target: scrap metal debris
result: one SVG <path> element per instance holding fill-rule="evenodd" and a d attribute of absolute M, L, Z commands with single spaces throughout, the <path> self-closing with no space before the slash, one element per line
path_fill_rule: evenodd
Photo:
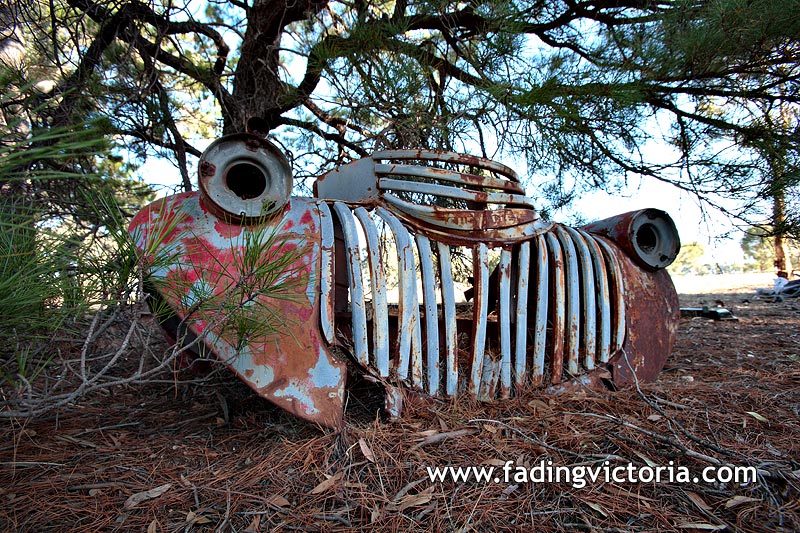
<path fill-rule="evenodd" d="M 692 307 L 680 308 L 681 317 L 698 317 L 711 319 L 719 321 L 736 321 L 740 320 L 727 309 L 719 307 L 711 308 L 707 306 L 701 307 Z"/>

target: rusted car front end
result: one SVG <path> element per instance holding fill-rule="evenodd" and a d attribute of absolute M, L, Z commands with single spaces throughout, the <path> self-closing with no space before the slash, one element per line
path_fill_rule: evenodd
<path fill-rule="evenodd" d="M 329 427 L 341 426 L 348 371 L 356 372 L 385 388 L 387 412 L 399 416 L 404 395 L 410 391 L 441 397 L 469 397 L 483 401 L 503 399 L 532 388 L 558 388 L 580 384 L 622 384 L 656 379 L 673 345 L 679 314 L 676 292 L 665 269 L 681 247 L 674 224 L 667 214 L 654 208 L 632 212 L 576 229 L 540 219 L 514 172 L 504 165 L 474 156 L 434 151 L 385 151 L 341 167 L 317 179 L 314 199 L 290 196 L 291 178 L 286 160 L 268 141 L 250 134 L 219 139 L 207 149 L 200 161 L 200 192 L 175 195 L 151 204 L 136 215 L 129 228 L 148 267 L 154 290 L 165 302 L 175 334 L 195 352 L 210 351 L 260 395 L 301 418 Z M 456 279 L 471 279 L 466 296 L 456 289 Z"/>

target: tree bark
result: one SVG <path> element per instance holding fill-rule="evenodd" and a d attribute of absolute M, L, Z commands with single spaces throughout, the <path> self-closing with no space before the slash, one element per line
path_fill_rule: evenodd
<path fill-rule="evenodd" d="M 775 232 L 774 239 L 775 266 L 777 271 L 784 271 L 791 274 L 792 268 L 791 260 L 784 234 L 786 205 L 785 207 L 785 195 L 783 190 L 777 190 L 773 192 L 773 227 Z"/>
<path fill-rule="evenodd" d="M 318 11 L 327 4 L 327 0 L 256 0 L 248 12 L 247 25 L 234 78 L 231 102 L 223 106 L 223 134 L 230 134 L 245 131 L 249 119 L 259 119 L 261 129 L 267 131 L 279 125 L 279 118 L 286 106 L 281 100 L 287 96 L 287 88 L 281 79 L 279 49 L 282 30 L 290 24 L 304 19 L 311 13 Z"/>

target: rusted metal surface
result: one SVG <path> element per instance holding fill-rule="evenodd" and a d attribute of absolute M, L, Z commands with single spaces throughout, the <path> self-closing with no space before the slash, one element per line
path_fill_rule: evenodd
<path fill-rule="evenodd" d="M 425 324 L 426 350 L 427 354 L 426 361 L 427 392 L 438 395 L 440 378 L 439 353 L 438 309 L 435 294 L 435 287 L 436 281 L 434 272 L 433 257 L 430 241 L 422 235 L 417 235 L 416 238 L 419 254 L 422 278 Z"/>
<path fill-rule="evenodd" d="M 535 239 L 537 258 L 537 278 L 535 298 L 536 304 L 535 322 L 533 323 L 534 331 L 534 344 L 533 365 L 531 375 L 531 385 L 538 386 L 543 382 L 546 351 L 548 316 L 551 298 L 550 297 L 549 256 L 547 249 L 545 236 L 538 235 Z"/>
<path fill-rule="evenodd" d="M 408 377 L 410 365 L 411 382 L 414 387 L 419 387 L 422 382 L 422 354 L 419 307 L 417 291 L 415 262 L 410 234 L 407 230 L 393 214 L 384 208 L 378 207 L 375 212 L 385 222 L 393 234 L 399 263 L 399 269 L 400 321 L 399 326 L 400 338 L 398 363 L 396 369 L 398 378 L 403 380 Z"/>
<path fill-rule="evenodd" d="M 393 209 L 394 214 L 413 230 L 432 239 L 465 246 L 483 244 L 493 247 L 522 242 L 550 228 L 550 223 L 542 220 L 533 208 L 533 200 L 526 196 L 517 176 L 510 168 L 490 160 L 464 154 L 419 150 L 401 150 L 380 152 L 330 172 L 318 179 L 314 186 L 315 194 L 323 198 L 368 204 L 378 202 Z M 454 170 L 437 166 L 424 166 L 420 164 L 457 166 L 470 169 L 482 174 Z M 464 204 L 458 208 L 449 207 L 453 202 Z"/>
<path fill-rule="evenodd" d="M 366 305 L 364 297 L 365 293 L 360 261 L 360 253 L 358 237 L 353 216 L 349 208 L 340 202 L 336 202 L 332 205 L 343 228 L 347 263 L 350 311 L 352 320 L 352 339 L 353 351 L 357 361 L 363 365 L 369 364 L 366 317 Z"/>
<path fill-rule="evenodd" d="M 380 178 L 377 185 L 381 191 L 394 192 L 405 192 L 479 203 L 486 204 L 503 204 L 513 206 L 521 206 L 533 208 L 534 200 L 523 195 L 497 192 L 473 191 L 456 187 L 425 183 L 398 179 Z"/>
<path fill-rule="evenodd" d="M 583 237 L 575 229 L 564 226 L 563 228 L 571 238 L 577 252 L 577 257 L 580 268 L 580 301 L 584 303 L 580 308 L 579 314 L 581 321 L 580 327 L 581 335 L 581 362 L 586 370 L 591 370 L 595 367 L 596 351 L 596 340 L 597 336 L 596 323 L 597 302 L 595 289 L 597 281 L 595 275 L 591 253 L 587 244 Z"/>
<path fill-rule="evenodd" d="M 609 362 L 612 366 L 614 384 L 622 385 L 655 380 L 662 369 L 675 341 L 679 319 L 679 305 L 676 291 L 669 275 L 665 270 L 649 271 L 639 268 L 629 256 L 618 252 L 617 257 L 625 282 L 625 303 L 627 335 L 621 349 Z"/>
<path fill-rule="evenodd" d="M 446 359 L 446 396 L 455 396 L 458 390 L 457 343 L 457 329 L 454 285 L 451 268 L 450 250 L 448 244 L 437 242 L 439 264 L 440 282 L 442 297 L 444 332 Z"/>
<path fill-rule="evenodd" d="M 372 156 L 374 160 L 402 160 L 435 161 L 459 164 L 474 168 L 483 169 L 495 173 L 508 179 L 513 182 L 519 182 L 519 178 L 514 170 L 507 166 L 492 160 L 472 155 L 452 152 L 431 150 L 388 150 L 377 152 Z"/>
<path fill-rule="evenodd" d="M 161 256 L 171 255 L 177 259 L 164 264 L 154 263 L 150 275 L 177 318 L 194 336 L 201 337 L 206 347 L 261 396 L 301 418 L 333 428 L 341 423 L 347 363 L 331 353 L 320 328 L 320 289 L 319 279 L 321 248 L 319 211 L 314 200 L 293 198 L 279 217 L 265 224 L 274 231 L 280 230 L 280 234 L 262 259 L 268 261 L 278 255 L 291 253 L 297 256 L 288 273 L 294 280 L 278 298 L 260 295 L 247 304 L 270 310 L 285 319 L 283 331 L 250 337 L 244 345 L 225 325 L 226 313 L 218 306 L 203 307 L 203 301 L 224 301 L 242 279 L 250 275 L 242 258 L 248 242 L 248 232 L 262 231 L 270 235 L 270 229 L 226 223 L 213 214 L 200 199 L 199 193 L 185 193 L 152 203 L 138 213 L 131 223 L 130 230 L 140 251 L 149 253 L 152 259 L 155 247 Z"/>
<path fill-rule="evenodd" d="M 608 237 L 620 247 L 636 262 L 641 266 L 649 270 L 664 268 L 673 262 L 680 249 L 680 242 L 677 230 L 673 221 L 666 212 L 652 208 L 625 213 L 584 226 L 583 229 L 591 233 Z"/>
<path fill-rule="evenodd" d="M 579 368 L 580 346 L 580 315 L 581 311 L 580 290 L 580 272 L 578 268 L 577 253 L 575 246 L 572 240 L 560 225 L 555 232 L 558 239 L 562 246 L 564 261 L 564 273 L 566 296 L 565 328 L 566 332 L 564 351 L 566 362 L 566 370 L 570 377 L 577 375 Z"/>
<path fill-rule="evenodd" d="M 347 363 L 331 353 L 332 346 L 349 354 L 351 366 L 384 386 L 386 412 L 399 417 L 406 389 L 446 398 L 464 395 L 484 401 L 508 398 L 529 387 L 565 388 L 655 379 L 671 349 L 677 324 L 677 295 L 663 266 L 674 258 L 679 241 L 670 217 L 657 210 L 641 210 L 576 229 L 542 221 L 511 168 L 474 156 L 444 152 L 407 150 L 380 152 L 330 172 L 314 184 L 318 199 L 287 198 L 253 195 L 262 188 L 259 175 L 253 187 L 227 181 L 224 172 L 259 153 L 271 154 L 264 144 L 248 138 L 219 143 L 200 163 L 201 194 L 178 195 L 144 209 L 130 226 L 144 255 L 152 253 L 146 241 L 161 233 L 168 233 L 159 248 L 180 258 L 173 267 L 154 267 L 150 276 L 163 280 L 190 281 L 185 289 L 165 298 L 190 331 L 262 396 L 307 420 L 333 427 L 341 424 Z M 215 322 L 225 319 L 219 313 L 200 316 L 194 303 L 205 290 L 221 294 L 243 276 L 233 257 L 244 255 L 245 234 L 261 228 L 278 231 L 280 246 L 300 251 L 290 273 L 301 278 L 290 298 L 257 297 L 287 326 L 268 337 L 236 342 Z M 472 302 L 456 304 L 454 265 L 458 255 L 471 257 Z M 230 189 L 240 203 L 220 201 L 213 187 Z M 242 202 L 259 201 L 260 211 L 236 211 Z M 389 298 L 389 276 L 397 278 L 397 304 Z"/>
<path fill-rule="evenodd" d="M 612 334 L 612 339 L 609 351 L 612 355 L 618 351 L 622 346 L 626 336 L 626 300 L 630 297 L 626 297 L 624 280 L 619 258 L 622 254 L 618 253 L 619 248 L 613 247 L 603 239 L 599 238 L 594 241 L 603 250 L 606 262 L 609 266 L 609 301 L 612 306 L 613 317 L 611 330 Z"/>
<path fill-rule="evenodd" d="M 528 302 L 530 271 L 530 243 L 526 242 L 519 245 L 516 301 L 514 357 L 514 383 L 517 388 L 524 387 L 526 380 L 528 345 Z"/>
<path fill-rule="evenodd" d="M 378 233 L 371 217 L 362 206 L 353 211 L 360 222 L 365 233 L 369 262 L 373 317 L 373 341 L 374 359 L 373 363 L 377 368 L 379 376 L 384 378 L 389 376 L 389 328 L 388 305 L 386 294 L 386 279 Z"/>
<path fill-rule="evenodd" d="M 582 230 L 577 231 L 583 237 L 588 247 L 595 276 L 595 292 L 598 303 L 596 318 L 596 326 L 599 334 L 596 347 L 597 351 L 596 361 L 602 363 L 607 362 L 610 356 L 611 322 L 611 307 L 608 276 L 605 261 L 602 250 L 596 240 Z"/>
<path fill-rule="evenodd" d="M 500 274 L 499 309 L 498 317 L 500 333 L 500 378 L 501 382 L 500 397 L 505 399 L 511 396 L 511 340 L 511 269 L 512 259 L 510 250 L 502 249 L 498 269 Z"/>
<path fill-rule="evenodd" d="M 405 165 L 391 164 L 376 164 L 374 171 L 377 176 L 390 176 L 394 175 L 407 176 L 412 176 L 435 179 L 460 184 L 466 184 L 471 186 L 502 190 L 511 193 L 524 194 L 524 189 L 518 181 L 515 174 L 507 174 L 509 179 L 502 179 L 476 175 L 462 172 L 456 172 L 440 168 L 403 164 Z M 458 162 L 457 157 L 449 158 L 449 162 Z M 437 157 L 435 160 L 444 160 Z"/>
<path fill-rule="evenodd" d="M 550 347 L 551 379 L 553 383 L 559 383 L 561 379 L 563 363 L 565 354 L 566 334 L 566 287 L 564 259 L 561 246 L 557 237 L 552 233 L 546 233 L 546 241 L 552 262 L 550 266 L 552 270 L 551 292 L 550 301 L 553 305 L 552 319 L 552 329 Z"/>
<path fill-rule="evenodd" d="M 333 261 L 335 234 L 331 212 L 326 202 L 316 202 L 320 218 L 320 237 L 321 241 L 320 260 L 320 289 L 321 293 L 320 308 L 320 318 L 322 330 L 326 340 L 330 344 L 335 344 L 334 321 L 333 292 L 335 284 L 333 274 Z"/>
<path fill-rule="evenodd" d="M 473 398 L 477 398 L 480 392 L 482 374 L 484 367 L 484 360 L 486 353 L 486 339 L 488 304 L 489 281 L 488 260 L 488 249 L 486 245 L 480 244 L 473 249 L 475 295 L 474 296 L 473 319 L 474 328 L 472 333 L 471 362 L 471 371 L 467 391 Z"/>
<path fill-rule="evenodd" d="M 270 216 L 274 216 L 284 208 L 289 200 L 292 184 L 290 167 L 284 155 L 273 145 L 264 139 L 250 134 L 237 134 L 218 139 L 207 148 L 199 163 L 199 186 L 205 207 L 221 219 L 241 223 L 253 223 Z"/>

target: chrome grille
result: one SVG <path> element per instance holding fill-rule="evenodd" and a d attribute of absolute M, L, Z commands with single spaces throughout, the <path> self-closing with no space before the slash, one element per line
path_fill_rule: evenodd
<path fill-rule="evenodd" d="M 482 401 L 508 397 L 525 387 L 555 384 L 591 370 L 610 359 L 624 342 L 625 324 L 622 277 L 616 254 L 603 239 L 581 230 L 557 225 L 519 244 L 491 248 L 482 243 L 471 245 L 473 289 L 472 305 L 458 317 L 453 278 L 452 246 L 412 231 L 389 209 L 380 206 L 368 209 L 339 202 L 318 202 L 322 220 L 322 330 L 328 342 L 348 347 L 357 363 L 377 378 L 398 385 L 410 386 L 436 396 L 467 394 Z M 388 302 L 386 272 L 397 271 L 399 299 L 396 308 Z M 347 284 L 347 303 L 335 302 L 336 271 Z M 490 274 L 489 255 L 499 255 L 499 264 Z M 392 343 L 390 322 L 397 332 Z"/>

